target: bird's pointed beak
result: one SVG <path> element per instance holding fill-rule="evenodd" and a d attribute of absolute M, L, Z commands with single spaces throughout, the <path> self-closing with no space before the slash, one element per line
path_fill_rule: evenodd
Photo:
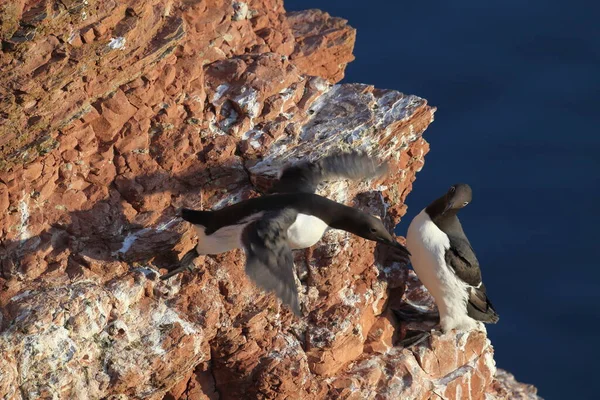
<path fill-rule="evenodd" d="M 380 239 L 380 242 L 394 248 L 399 250 L 404 254 L 408 256 L 411 256 L 411 254 L 406 247 L 399 243 L 390 235 L 388 237 Z"/>
<path fill-rule="evenodd" d="M 412 256 L 412 255 L 408 249 L 403 245 L 395 241 L 394 242 L 393 247 L 399 250 L 408 256 Z"/>
<path fill-rule="evenodd" d="M 443 216 L 447 211 L 453 207 L 453 202 L 448 202 L 445 208 L 442 213 Z"/>

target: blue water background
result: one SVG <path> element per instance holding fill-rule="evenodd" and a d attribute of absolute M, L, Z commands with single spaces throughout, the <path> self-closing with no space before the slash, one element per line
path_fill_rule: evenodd
<path fill-rule="evenodd" d="M 345 82 L 360 82 L 422 96 L 438 109 L 434 122 L 424 134 L 432 148 L 407 200 L 409 210 L 396 232 L 404 235 L 411 219 L 431 200 L 442 194 L 452 183 L 467 182 L 474 188 L 473 202 L 459 216 L 481 263 L 488 291 L 501 317 L 500 323 L 487 328 L 496 352 L 497 365 L 514 373 L 518 380 L 536 385 L 544 399 L 600 399 L 594 383 L 598 373 L 600 313 L 599 219 L 600 125 L 600 2 L 538 0 L 466 1 L 342 1 L 286 0 L 287 11 L 317 8 L 347 19 L 358 31 L 354 61 L 348 66 Z"/>

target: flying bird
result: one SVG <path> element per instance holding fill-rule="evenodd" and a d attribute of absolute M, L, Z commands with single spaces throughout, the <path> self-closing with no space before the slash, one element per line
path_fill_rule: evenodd
<path fill-rule="evenodd" d="M 161 277 L 165 279 L 190 268 L 192 259 L 199 255 L 218 254 L 237 248 L 243 248 L 246 255 L 246 273 L 258 286 L 268 291 L 272 291 L 299 316 L 300 314 L 297 289 L 294 277 L 292 250 L 310 247 L 317 243 L 328 228 L 341 229 L 367 239 L 393 247 L 397 260 L 407 262 L 410 253 L 387 230 L 380 219 L 356 209 L 315 194 L 318 185 L 323 181 L 340 178 L 353 179 L 369 179 L 380 175 L 386 171 L 386 165 L 377 165 L 373 159 L 363 153 L 353 152 L 325 157 L 315 162 L 303 162 L 289 166 L 283 169 L 278 180 L 264 196 L 246 200 L 218 210 L 206 211 L 182 209 L 181 217 L 194 225 L 199 239 L 197 246 L 185 255 L 181 261 L 182 266 Z"/>

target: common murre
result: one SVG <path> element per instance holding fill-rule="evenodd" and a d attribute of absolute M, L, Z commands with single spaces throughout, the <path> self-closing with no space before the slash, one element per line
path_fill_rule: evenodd
<path fill-rule="evenodd" d="M 268 291 L 272 291 L 297 314 L 300 315 L 297 290 L 294 277 L 292 250 L 310 247 L 319 241 L 328 227 L 345 230 L 356 235 L 393 247 L 397 260 L 408 262 L 408 250 L 394 239 L 379 219 L 359 210 L 314 194 L 320 182 L 334 178 L 367 179 L 379 175 L 386 170 L 385 166 L 377 166 L 373 159 L 363 154 L 354 152 L 329 156 L 315 162 L 304 162 L 283 168 L 279 179 L 264 197 L 253 198 L 215 211 L 198 211 L 182 208 L 181 217 L 194 225 L 199 238 L 197 246 L 185 255 L 181 261 L 182 266 L 160 277 L 166 279 L 189 268 L 193 259 L 199 255 L 217 254 L 237 248 L 244 248 L 246 255 L 246 273 L 259 286 Z"/>
<path fill-rule="evenodd" d="M 464 330 L 479 329 L 478 321 L 486 323 L 496 323 L 499 317 L 487 296 L 478 261 L 456 214 L 472 200 L 472 190 L 467 184 L 457 184 L 450 187 L 446 194 L 437 199 L 424 209 L 412 220 L 407 232 L 407 247 L 411 254 L 411 263 L 418 277 L 434 298 L 439 310 L 441 328 L 444 333 L 453 329 Z"/>

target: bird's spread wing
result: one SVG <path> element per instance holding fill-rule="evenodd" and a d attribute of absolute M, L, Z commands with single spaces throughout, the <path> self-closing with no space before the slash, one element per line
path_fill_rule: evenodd
<path fill-rule="evenodd" d="M 278 181 L 270 188 L 269 193 L 282 193 L 299 192 L 314 193 L 318 185 L 323 181 L 342 178 L 356 180 L 373 178 L 381 175 L 387 171 L 387 164 L 378 165 L 377 160 L 363 153 L 355 151 L 348 153 L 339 153 L 328 156 L 314 162 L 303 162 L 289 166 L 284 168 Z"/>
<path fill-rule="evenodd" d="M 488 323 L 493 323 L 497 322 L 499 318 L 492 304 L 487 296 L 486 289 L 481 277 L 481 272 L 478 261 L 470 244 L 467 239 L 450 236 L 450 246 L 445 255 L 446 264 L 453 269 L 457 277 L 471 286 L 468 288 L 469 296 L 467 307 L 468 315 L 474 319 Z"/>
<path fill-rule="evenodd" d="M 274 291 L 284 304 L 289 305 L 296 314 L 300 315 L 297 290 L 294 276 L 292 252 L 287 243 L 287 229 L 295 222 L 297 211 L 290 209 L 285 209 L 266 214 L 260 219 L 246 226 L 242 235 L 242 241 L 246 255 L 246 273 L 258 286 L 268 291 Z"/>

